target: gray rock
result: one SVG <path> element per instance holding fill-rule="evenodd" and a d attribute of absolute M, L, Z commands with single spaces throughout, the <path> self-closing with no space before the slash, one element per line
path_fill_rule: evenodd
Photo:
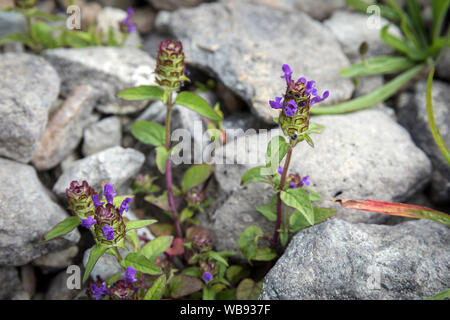
<path fill-rule="evenodd" d="M 141 153 L 133 149 L 125 149 L 121 147 L 113 147 L 79 160 L 70 165 L 59 178 L 53 188 L 53 190 L 60 198 L 65 200 L 65 189 L 69 186 L 71 181 L 76 180 L 80 181 L 85 180 L 96 190 L 101 192 L 102 186 L 102 180 L 113 185 L 117 194 L 126 194 L 131 183 L 137 173 L 145 160 L 145 156 Z"/>
<path fill-rule="evenodd" d="M 45 128 L 49 109 L 58 96 L 60 85 L 59 77 L 53 68 L 42 58 L 34 55 L 19 53 L 7 53 L 0 55 L 0 89 L 0 129 L 0 155 L 25 163 L 29 162 L 39 147 L 39 140 Z"/>
<path fill-rule="evenodd" d="M 14 12 L 0 11 L 0 39 L 9 34 L 14 33 L 25 33 L 27 29 L 25 18 L 21 14 Z"/>
<path fill-rule="evenodd" d="M 66 249 L 60 251 L 52 252 L 44 256 L 38 258 L 33 261 L 33 264 L 40 267 L 46 271 L 48 270 L 61 269 L 67 267 L 73 263 L 73 258 L 77 255 L 78 251 L 78 246 L 73 246 Z"/>
<path fill-rule="evenodd" d="M 295 236 L 285 252 L 265 277 L 260 299 L 267 300 L 288 299 L 292 300 L 305 299 L 381 299 L 424 299 L 448 288 L 450 284 L 450 255 L 449 248 L 450 240 L 448 228 L 438 223 L 430 221 L 412 221 L 393 226 L 385 226 L 361 224 L 353 224 L 337 219 L 333 219 L 300 232 Z"/>
<path fill-rule="evenodd" d="M 22 291 L 23 287 L 17 270 L 15 267 L 8 267 L 0 267 L 0 284 L 1 282 L 0 291 L 0 299 L 10 299 L 14 297 L 17 293 Z"/>
<path fill-rule="evenodd" d="M 359 97 L 368 94 L 382 86 L 384 82 L 383 76 L 379 75 L 374 75 L 376 76 L 370 76 L 360 77 L 359 80 L 359 85 L 356 87 L 354 95 L 355 97 Z"/>
<path fill-rule="evenodd" d="M 413 138 L 421 149 L 428 155 L 432 162 L 433 166 L 431 193 L 432 200 L 441 204 L 450 203 L 450 167 L 435 142 L 429 127 L 426 106 L 426 80 L 416 84 L 415 89 L 415 93 L 411 95 L 407 93 L 401 95 L 398 104 L 398 118 L 400 123 L 409 129 Z M 450 102 L 450 86 L 446 83 L 436 80 L 433 81 L 432 94 L 434 117 L 440 132 L 447 146 L 450 145 L 450 111 L 448 106 Z"/>
<path fill-rule="evenodd" d="M 437 75 L 441 78 L 446 80 L 450 81 L 450 50 L 448 49 L 446 49 L 444 54 L 443 55 L 441 60 L 438 64 L 436 68 Z"/>
<path fill-rule="evenodd" d="M 346 4 L 344 0 L 244 0 L 250 2 L 257 4 L 263 4 L 291 11 L 299 10 L 304 12 L 315 19 L 322 20 L 326 18 L 336 10 L 346 7 Z M 224 3 L 230 0 L 222 0 Z"/>
<path fill-rule="evenodd" d="M 430 161 L 420 149 L 415 146 L 406 130 L 391 119 L 385 112 L 378 110 L 366 110 L 350 114 L 313 117 L 313 121 L 324 125 L 325 129 L 321 135 L 312 135 L 315 145 L 314 149 L 303 142 L 295 148 L 291 161 L 290 172 L 310 176 L 311 188 L 319 193 L 324 200 L 316 205 L 336 208 L 338 217 L 351 222 L 380 223 L 387 223 L 390 216 L 345 209 L 328 201 L 333 198 L 368 199 L 400 202 L 407 199 L 425 186 L 430 176 L 431 168 Z M 274 129 L 265 135 L 262 130 L 258 135 L 252 135 L 228 142 L 226 146 L 216 151 L 216 164 L 215 179 L 218 183 L 217 196 L 218 208 L 209 211 L 205 224 L 211 228 L 214 234 L 218 234 L 227 229 L 226 242 L 216 244 L 219 250 L 237 250 L 237 238 L 245 228 L 253 224 L 266 226 L 266 219 L 254 209 L 254 204 L 260 205 L 270 202 L 266 199 L 271 196 L 271 190 L 261 183 L 242 188 L 239 184 L 243 173 L 252 167 L 265 164 L 265 154 L 270 137 L 282 134 L 279 129 Z M 244 211 L 249 218 L 247 223 L 240 217 Z M 273 232 L 273 225 L 265 231 Z"/>
<path fill-rule="evenodd" d="M 383 55 L 388 55 L 396 51 L 394 49 L 383 42 L 380 37 L 380 29 L 390 22 L 386 19 L 380 16 L 380 28 L 372 26 L 368 15 L 358 12 L 340 11 L 336 11 L 328 20 L 324 21 L 324 24 L 338 40 L 341 45 L 344 52 L 352 62 L 360 62 L 359 48 L 360 44 L 365 41 L 369 44 L 369 51 L 366 57 L 371 57 Z M 389 33 L 401 38 L 401 32 L 395 25 L 391 25 Z"/>
<path fill-rule="evenodd" d="M 316 80 L 320 91 L 330 90 L 331 94 L 326 103 L 331 104 L 349 99 L 353 91 L 353 83 L 348 79 L 343 79 L 338 73 L 339 69 L 349 67 L 349 61 L 342 52 L 336 39 L 318 22 L 301 12 L 288 12 L 283 10 L 236 1 L 229 1 L 225 3 L 204 4 L 196 8 L 178 10 L 172 13 L 164 24 L 158 17 L 155 25 L 160 29 L 168 28 L 183 43 L 187 62 L 216 76 L 229 88 L 249 104 L 254 114 L 272 124 L 272 118 L 277 112 L 269 107 L 268 101 L 276 96 L 280 96 L 285 90 L 285 82 L 280 79 L 282 65 L 287 62 L 292 68 L 296 77 L 302 76 Z"/>
<path fill-rule="evenodd" d="M 120 146 L 122 137 L 121 126 L 120 118 L 116 117 L 109 117 L 91 125 L 85 129 L 84 134 L 84 140 L 83 144 L 82 151 L 85 156 L 88 156 L 111 147 Z"/>
<path fill-rule="evenodd" d="M 167 10 L 172 11 L 180 8 L 187 7 L 193 7 L 197 6 L 203 2 L 207 2 L 209 0 L 147 0 L 147 2 L 151 4 L 153 8 L 154 8 L 158 10 Z"/>
<path fill-rule="evenodd" d="M 74 300 L 77 295 L 81 292 L 81 290 L 75 289 L 69 289 L 67 285 L 68 278 L 72 275 L 65 272 L 67 271 L 62 271 L 51 280 L 49 287 L 45 295 L 45 300 Z"/>
<path fill-rule="evenodd" d="M 77 243 L 81 235 L 75 230 L 62 237 L 46 242 L 42 242 L 44 235 L 48 232 L 58 223 L 68 217 L 66 211 L 53 201 L 48 190 L 41 184 L 33 167 L 8 160 L 0 158 L 0 265 L 23 265 L 43 255 L 70 247 Z"/>
<path fill-rule="evenodd" d="M 103 113 L 114 114 L 122 114 L 133 113 L 143 109 L 149 103 L 146 101 L 127 101 L 114 97 L 118 92 L 124 89 L 140 85 L 154 85 L 154 78 L 155 60 L 143 51 L 134 48 L 116 47 L 89 47 L 80 49 L 57 49 L 47 50 L 43 52 L 43 56 L 52 63 L 60 75 L 62 81 L 61 94 L 66 95 L 75 87 L 81 84 L 87 84 L 98 90 L 101 94 L 101 99 L 97 109 Z"/>
<path fill-rule="evenodd" d="M 54 112 L 50 119 L 42 137 L 40 141 L 40 146 L 33 158 L 33 164 L 39 170 L 46 170 L 54 167 L 64 160 L 76 149 L 80 142 L 83 134 L 83 129 L 91 123 L 96 121 L 99 117 L 92 113 L 98 97 L 97 91 L 89 86 L 78 86 L 72 91 L 70 95 L 60 108 Z"/>

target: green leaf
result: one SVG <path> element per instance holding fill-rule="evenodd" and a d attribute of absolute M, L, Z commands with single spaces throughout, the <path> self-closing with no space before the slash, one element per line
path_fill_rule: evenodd
<path fill-rule="evenodd" d="M 153 275 L 160 275 L 162 272 L 160 268 L 150 261 L 144 256 L 138 253 L 129 253 L 124 260 L 121 261 L 121 266 L 125 268 L 130 267 L 130 266 L 136 269 L 136 271 L 142 272 L 146 274 Z"/>
<path fill-rule="evenodd" d="M 400 18 L 400 26 L 402 31 L 407 38 L 415 47 L 415 48 L 420 49 L 420 45 L 418 40 L 414 34 L 414 28 L 410 19 L 410 18 L 402 8 L 397 4 L 395 0 L 386 0 L 388 4 L 397 14 Z"/>
<path fill-rule="evenodd" d="M 178 94 L 176 99 L 175 104 L 181 105 L 190 109 L 209 119 L 213 120 L 218 121 L 222 120 L 222 117 L 215 112 L 208 104 L 204 99 L 193 93 L 185 91 Z"/>
<path fill-rule="evenodd" d="M 300 188 L 295 188 L 293 189 L 288 189 L 285 191 L 281 191 L 281 200 L 288 206 L 296 209 L 303 214 L 310 225 L 314 225 L 314 214 L 312 206 L 308 195 L 304 189 Z"/>
<path fill-rule="evenodd" d="M 221 291 L 216 294 L 216 300 L 236 300 L 236 289 L 227 289 Z"/>
<path fill-rule="evenodd" d="M 128 198 L 134 199 L 134 195 L 123 195 L 121 196 L 115 196 L 113 200 L 113 203 L 114 207 L 120 207 L 120 206 L 125 199 Z M 106 201 L 105 197 L 103 195 L 102 197 L 102 201 Z"/>
<path fill-rule="evenodd" d="M 432 42 L 435 42 L 438 38 L 440 34 L 445 17 L 446 14 L 450 4 L 450 0 L 432 0 L 433 25 L 432 30 Z"/>
<path fill-rule="evenodd" d="M 144 245 L 140 251 L 140 255 L 141 254 L 151 262 L 155 262 L 157 257 L 168 249 L 169 249 L 173 241 L 173 236 L 161 236 L 156 238 Z"/>
<path fill-rule="evenodd" d="M 345 69 L 341 69 L 339 72 L 341 76 L 346 77 L 353 77 L 374 75 L 381 74 L 391 74 L 406 70 L 415 66 L 416 64 L 408 58 L 404 57 L 383 56 L 379 56 L 367 60 L 363 62 L 357 63 Z"/>
<path fill-rule="evenodd" d="M 259 282 L 255 283 L 252 279 L 246 278 L 248 279 L 245 279 L 238 285 L 236 293 L 237 300 L 256 300 L 258 299 L 261 292 L 262 286 L 262 282 Z"/>
<path fill-rule="evenodd" d="M 164 146 L 160 146 L 156 148 L 156 154 L 157 152 L 156 159 L 156 163 L 159 170 L 162 174 L 164 174 L 166 169 L 166 162 L 170 154 L 170 152 L 168 152 Z"/>
<path fill-rule="evenodd" d="M 311 122 L 310 122 L 309 126 L 305 133 L 308 134 L 314 133 L 318 133 L 318 134 L 322 133 L 325 128 L 325 126 L 317 123 Z"/>
<path fill-rule="evenodd" d="M 273 168 L 273 173 L 275 173 L 280 163 L 285 156 L 289 148 L 289 144 L 287 143 L 285 138 L 281 136 L 276 136 L 269 142 L 267 150 L 265 160 L 266 158 L 266 167 L 269 168 L 269 167 Z"/>
<path fill-rule="evenodd" d="M 418 50 L 417 48 L 410 46 L 407 42 L 400 38 L 388 33 L 389 26 L 391 25 L 387 25 L 382 28 L 380 33 L 380 37 L 384 42 L 398 51 L 407 55 L 411 59 L 415 61 L 419 61 L 419 62 L 423 61 L 428 57 L 425 51 Z"/>
<path fill-rule="evenodd" d="M 258 239 L 263 236 L 263 232 L 259 226 L 249 226 L 242 232 L 238 240 L 238 248 L 247 259 L 248 261 L 252 260 L 255 255 L 258 248 L 257 243 Z"/>
<path fill-rule="evenodd" d="M 219 253 L 213 251 L 209 251 L 208 254 L 209 257 L 214 259 L 219 262 L 225 265 L 226 266 L 228 266 L 228 264 L 227 260 L 222 257 Z"/>
<path fill-rule="evenodd" d="M 181 274 L 175 276 L 170 280 L 169 285 L 170 294 L 172 298 L 177 299 L 188 295 L 201 290 L 203 287 L 203 282 L 198 278 L 185 275 Z"/>
<path fill-rule="evenodd" d="M 314 148 L 314 143 L 310 136 L 306 133 L 305 133 L 300 137 L 303 137 L 310 146 Z"/>
<path fill-rule="evenodd" d="M 302 229 L 310 226 L 309 222 L 306 220 L 305 216 L 298 211 L 295 211 L 291 214 L 289 223 L 291 232 L 296 232 Z M 327 208 L 323 208 L 315 206 L 313 206 L 314 216 L 314 225 L 318 224 L 322 222 L 336 214 L 336 210 Z"/>
<path fill-rule="evenodd" d="M 144 297 L 144 300 L 159 300 L 161 299 L 165 289 L 166 283 L 166 277 L 164 274 L 157 278 L 157 279 L 153 284 L 148 290 Z"/>
<path fill-rule="evenodd" d="M 144 220 L 135 220 L 126 222 L 126 231 L 128 232 L 129 230 L 142 228 L 157 222 L 157 220 L 153 219 L 148 219 Z"/>
<path fill-rule="evenodd" d="M 311 202 L 315 202 L 323 200 L 322 199 L 322 197 L 316 192 L 309 188 L 306 188 L 307 192 L 308 190 L 309 197 Z"/>
<path fill-rule="evenodd" d="M 446 145 L 444 140 L 435 121 L 433 109 L 432 98 L 432 86 L 435 69 L 433 68 L 430 72 L 428 78 L 426 94 L 426 107 L 428 119 L 429 126 L 433 137 L 436 143 L 447 162 L 450 166 L 450 152 Z"/>
<path fill-rule="evenodd" d="M 159 237 L 161 236 L 172 235 L 175 233 L 175 229 L 173 225 L 174 224 L 166 223 L 157 223 L 150 226 L 150 230 L 155 236 Z"/>
<path fill-rule="evenodd" d="M 406 0 L 406 4 L 410 19 L 415 32 L 420 40 L 421 43 L 423 47 L 427 47 L 428 43 L 426 35 L 426 31 L 424 23 L 421 15 L 421 11 L 420 6 L 416 0 Z"/>
<path fill-rule="evenodd" d="M 201 277 L 202 273 L 200 270 L 200 268 L 198 267 L 192 266 L 194 267 L 189 267 L 183 270 L 182 273 L 182 274 L 191 276 L 196 277 Z"/>
<path fill-rule="evenodd" d="M 65 21 L 67 17 L 63 16 L 59 16 L 50 14 L 40 11 L 35 8 L 31 8 L 33 9 L 26 9 L 26 11 L 25 15 L 29 17 L 33 17 L 40 18 L 46 20 L 50 22 Z"/>
<path fill-rule="evenodd" d="M 276 258 L 277 257 L 277 253 L 272 249 L 268 248 L 258 248 L 255 253 L 254 258 L 253 256 L 252 260 L 259 261 L 270 261 Z"/>
<path fill-rule="evenodd" d="M 202 300 L 206 301 L 207 300 L 214 300 L 215 298 L 216 293 L 214 289 L 206 286 L 205 287 L 204 285 L 203 290 Z"/>
<path fill-rule="evenodd" d="M 75 216 L 74 216 L 67 218 L 61 222 L 56 225 L 52 230 L 45 235 L 45 240 L 47 241 L 66 234 L 70 232 L 80 225 L 82 222 L 80 218 Z"/>
<path fill-rule="evenodd" d="M 226 278 L 234 285 L 236 285 L 240 281 L 250 275 L 250 271 L 247 267 L 239 265 L 231 265 L 226 271 Z"/>
<path fill-rule="evenodd" d="M 400 17 L 398 16 L 396 12 L 389 7 L 384 5 L 380 5 L 379 3 L 360 0 L 345 0 L 349 5 L 358 10 L 366 14 L 367 14 L 367 10 L 369 6 L 371 6 L 376 5 L 379 9 L 380 7 L 380 14 L 387 19 L 392 20 L 390 21 L 396 22 L 400 21 Z"/>
<path fill-rule="evenodd" d="M 83 278 L 83 284 L 87 280 L 93 268 L 98 260 L 108 249 L 108 248 L 103 246 L 99 244 L 98 244 L 91 250 L 88 261 L 86 265 L 85 272 Z"/>
<path fill-rule="evenodd" d="M 153 86 L 143 85 L 137 87 L 126 89 L 118 93 L 116 97 L 127 100 L 162 100 L 164 94 L 164 90 L 157 86 Z"/>
<path fill-rule="evenodd" d="M 418 74 L 426 67 L 424 64 L 420 64 L 399 75 L 389 82 L 377 89 L 366 95 L 359 97 L 348 102 L 344 102 L 333 106 L 325 107 L 314 107 L 310 110 L 312 114 L 339 114 L 351 112 L 364 109 L 375 105 L 389 98 L 393 95 L 397 93 L 400 88 Z"/>
<path fill-rule="evenodd" d="M 182 223 L 188 219 L 189 219 L 194 215 L 194 211 L 188 207 L 185 207 L 181 213 L 180 218 L 180 222 Z"/>
<path fill-rule="evenodd" d="M 197 164 L 199 165 L 194 165 L 189 168 L 185 173 L 183 177 L 182 183 L 182 187 L 183 193 L 194 187 L 199 185 L 207 180 L 214 170 L 214 166 L 207 164 Z"/>
<path fill-rule="evenodd" d="M 264 205 L 257 207 L 256 206 L 256 210 L 265 216 L 269 221 L 274 222 L 276 221 L 277 217 L 277 197 L 275 194 L 272 198 L 271 202 L 265 205 Z"/>
<path fill-rule="evenodd" d="M 23 34 L 19 33 L 11 33 L 7 35 L 0 39 L 0 45 L 2 45 L 6 43 L 17 42 L 22 43 L 26 45 L 31 48 L 34 48 L 34 44 L 32 40 L 33 39 L 30 39 L 28 35 Z"/>
<path fill-rule="evenodd" d="M 266 170 L 269 169 L 263 166 L 259 166 L 250 169 L 243 174 L 241 180 L 241 185 L 244 185 L 255 182 L 261 182 L 271 184 L 271 181 L 267 178 L 270 176 L 266 175 L 262 175 L 262 170 Z"/>
<path fill-rule="evenodd" d="M 127 232 L 126 235 L 127 240 L 131 243 L 134 252 L 138 252 L 140 249 L 139 237 L 138 236 L 135 230 L 131 230 Z"/>
<path fill-rule="evenodd" d="M 429 298 L 424 299 L 426 300 L 443 300 L 450 297 L 450 289 L 447 289 Z"/>
<path fill-rule="evenodd" d="M 153 122 L 145 121 L 136 121 L 131 127 L 131 131 L 134 137 L 140 141 L 146 144 L 150 144 L 156 146 L 156 147 L 161 146 L 165 144 L 165 128 L 157 123 Z"/>
<path fill-rule="evenodd" d="M 120 279 L 121 275 L 121 274 L 122 273 L 118 272 L 116 273 L 109 278 L 106 283 L 107 286 L 111 286 Z"/>
<path fill-rule="evenodd" d="M 52 30 L 51 26 L 46 23 L 41 21 L 37 21 L 31 25 L 31 36 L 35 42 L 39 43 L 43 48 L 48 49 L 55 48 L 56 46 L 54 39 L 53 40 Z"/>

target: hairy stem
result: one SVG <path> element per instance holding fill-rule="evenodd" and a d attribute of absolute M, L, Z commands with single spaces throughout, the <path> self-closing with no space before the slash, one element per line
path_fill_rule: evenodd
<path fill-rule="evenodd" d="M 171 210 L 173 218 L 177 236 L 178 238 L 182 238 L 182 234 L 180 224 L 178 219 L 177 210 L 175 203 L 173 194 L 172 181 L 172 175 L 170 159 L 170 153 L 166 161 L 166 178 L 167 190 L 169 206 Z M 167 106 L 165 126 L 165 146 L 166 150 L 170 150 L 170 143 L 171 121 L 171 113 L 173 104 L 172 99 L 172 92 L 169 92 L 167 101 L 166 106 Z"/>
<path fill-rule="evenodd" d="M 286 182 L 287 174 L 292 154 L 293 149 L 295 145 L 295 143 L 290 145 L 287 153 L 286 160 L 284 166 L 283 171 L 280 182 L 280 190 L 277 195 L 277 217 L 275 229 L 273 237 L 273 244 L 274 246 L 278 245 L 279 241 L 279 230 L 281 226 L 282 216 L 282 210 L 281 191 L 283 188 Z"/>

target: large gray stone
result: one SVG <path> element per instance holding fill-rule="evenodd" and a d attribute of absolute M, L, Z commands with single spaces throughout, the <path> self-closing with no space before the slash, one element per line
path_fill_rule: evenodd
<path fill-rule="evenodd" d="M 228 1 L 224 3 L 204 4 L 196 8 L 176 10 L 163 20 L 159 14 L 156 23 L 157 27 L 162 30 L 167 29 L 183 42 L 187 62 L 216 76 L 230 89 L 248 103 L 255 114 L 269 123 L 273 123 L 272 118 L 277 112 L 269 107 L 268 101 L 284 93 L 286 83 L 280 78 L 282 65 L 286 63 L 292 67 L 295 77 L 305 76 L 306 78 L 316 80 L 320 91 L 329 90 L 331 94 L 325 103 L 330 104 L 346 100 L 352 96 L 353 84 L 349 79 L 343 79 L 338 73 L 339 69 L 349 67 L 349 62 L 341 50 L 339 44 L 326 28 L 302 12 L 289 12 L 284 10 L 237 1 Z"/>
<path fill-rule="evenodd" d="M 407 199 L 425 186 L 430 177 L 431 169 L 430 161 L 422 151 L 414 145 L 408 132 L 389 117 L 385 112 L 378 110 L 366 110 L 344 115 L 312 117 L 313 121 L 324 125 L 325 129 L 321 135 L 312 135 L 315 145 L 314 149 L 303 142 L 294 149 L 289 172 L 310 176 L 311 188 L 319 193 L 324 200 L 316 205 L 335 208 L 339 218 L 356 223 L 360 222 L 371 223 L 386 223 L 390 216 L 345 209 L 328 201 L 333 198 L 370 199 L 385 201 L 403 201 Z M 252 224 L 261 225 L 266 232 L 273 232 L 274 225 L 267 223 L 265 218 L 253 208 L 268 202 L 272 191 L 265 184 L 257 183 L 244 187 L 239 185 L 243 173 L 251 167 L 265 164 L 265 155 L 270 135 L 274 136 L 282 134 L 278 128 L 265 135 L 261 132 L 257 135 L 243 136 L 234 141 L 229 141 L 226 146 L 216 151 L 216 161 L 229 164 L 216 164 L 215 179 L 219 185 L 215 193 L 217 197 L 216 206 L 209 211 L 205 222 L 221 240 L 226 237 L 226 241 L 217 243 L 218 250 L 237 250 L 237 238 L 245 228 Z"/>
<path fill-rule="evenodd" d="M 115 96 L 121 90 L 141 85 L 154 85 L 154 78 L 155 60 L 146 53 L 140 50 L 134 48 L 116 47 L 90 47 L 79 49 L 66 49 L 62 48 L 43 51 L 43 56 L 52 63 L 58 72 L 62 80 L 61 94 L 68 95 L 73 88 L 81 84 L 88 84 L 101 92 L 101 99 L 96 109 L 104 113 L 121 114 L 133 113 L 143 109 L 149 103 L 146 101 L 126 101 Z"/>
<path fill-rule="evenodd" d="M 450 81 L 450 50 L 447 48 L 444 53 L 441 60 L 438 64 L 436 68 L 437 75 L 441 78 Z"/>
<path fill-rule="evenodd" d="M 337 219 L 333 219 L 300 232 L 295 236 L 285 252 L 266 276 L 260 298 L 273 300 L 284 299 L 296 300 L 303 299 L 424 299 L 444 290 L 450 286 L 450 238 L 448 228 L 438 223 L 430 221 L 412 221 L 393 226 L 387 226 L 360 224 L 353 224 Z"/>
<path fill-rule="evenodd" d="M 328 20 L 324 21 L 324 26 L 328 28 L 331 33 L 336 37 L 341 45 L 344 52 L 352 62 L 360 61 L 359 47 L 365 40 L 369 45 L 369 51 L 366 57 L 370 58 L 376 56 L 392 54 L 395 50 L 382 41 L 380 37 L 380 32 L 381 28 L 390 23 L 387 19 L 380 17 L 380 24 L 378 27 L 372 26 L 370 16 L 359 12 L 339 11 L 335 11 L 331 17 Z M 401 37 L 401 33 L 398 27 L 392 24 L 389 29 L 389 33 L 398 37 Z"/>
<path fill-rule="evenodd" d="M 68 279 L 74 275 L 66 273 L 66 271 L 62 271 L 55 276 L 51 281 L 49 285 L 48 289 L 45 295 L 45 300 L 74 300 L 77 295 L 82 291 L 78 289 L 69 289 L 67 285 L 68 281 L 72 284 L 72 278 Z"/>
<path fill-rule="evenodd" d="M 336 10 L 344 8 L 346 4 L 344 0 L 243 0 L 248 2 L 252 2 L 256 4 L 263 4 L 291 11 L 299 10 L 304 12 L 315 19 L 322 20 L 328 17 L 332 13 Z M 230 0 L 222 0 L 224 3 Z"/>
<path fill-rule="evenodd" d="M 21 14 L 14 12 L 0 11 L 0 39 L 9 34 L 14 33 L 25 33 L 27 29 L 26 22 L 25 18 Z"/>
<path fill-rule="evenodd" d="M 120 146 L 122 136 L 120 118 L 118 117 L 109 117 L 91 125 L 85 129 L 84 134 L 84 138 L 83 142 L 82 151 L 85 156 L 88 156 L 111 147 Z"/>
<path fill-rule="evenodd" d="M 19 53 L 8 53 L 0 55 L 0 109 L 0 155 L 25 163 L 29 162 L 39 147 L 39 140 L 45 128 L 49 109 L 58 96 L 60 85 L 59 77 L 53 68 L 42 58 L 34 55 Z"/>
<path fill-rule="evenodd" d="M 414 94 L 405 93 L 399 98 L 398 109 L 398 118 L 400 123 L 409 129 L 413 138 L 421 149 L 428 155 L 431 160 L 433 165 L 433 169 L 431 191 L 431 197 L 433 201 L 442 204 L 450 203 L 450 167 L 442 154 L 435 141 L 430 130 L 426 108 L 426 80 L 416 84 Z M 450 145 L 450 112 L 449 108 L 450 98 L 450 87 L 447 83 L 435 80 L 432 89 L 432 96 L 434 116 L 437 126 L 447 146 Z"/>
<path fill-rule="evenodd" d="M 158 10 L 167 10 L 172 11 L 180 8 L 187 7 L 194 7 L 202 3 L 202 2 L 206 2 L 209 0 L 147 0 L 147 2 L 151 4 L 153 8 L 157 9 Z"/>
<path fill-rule="evenodd" d="M 0 291 L 0 299 L 10 299 L 14 297 L 16 293 L 21 292 L 23 288 L 17 269 L 14 267 L 0 267 L 0 284 L 1 282 Z"/>
<path fill-rule="evenodd" d="M 46 170 L 55 167 L 72 153 L 78 147 L 83 135 L 83 129 L 93 122 L 98 121 L 98 115 L 93 115 L 93 110 L 98 97 L 98 92 L 89 86 L 77 86 L 71 93 L 67 100 L 52 115 L 49 120 L 48 124 L 40 141 L 40 146 L 33 158 L 33 163 L 36 168 L 40 170 Z"/>
<path fill-rule="evenodd" d="M 43 255 L 70 247 L 78 242 L 80 235 L 76 229 L 62 237 L 43 243 L 43 236 L 48 232 L 58 223 L 67 218 L 68 214 L 51 197 L 49 192 L 38 179 L 35 169 L 31 166 L 0 158 L 0 265 L 23 265 Z"/>
<path fill-rule="evenodd" d="M 126 194 L 129 190 L 129 186 L 141 167 L 145 160 L 145 156 L 141 153 L 133 149 L 125 149 L 121 147 L 112 147 L 72 163 L 61 175 L 52 189 L 61 199 L 65 199 L 65 191 L 69 186 L 72 180 L 76 180 L 80 181 L 85 180 L 97 191 L 101 191 L 103 181 L 112 185 L 117 194 Z"/>

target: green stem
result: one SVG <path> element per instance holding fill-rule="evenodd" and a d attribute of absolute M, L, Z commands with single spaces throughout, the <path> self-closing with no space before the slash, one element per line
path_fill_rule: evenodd
<path fill-rule="evenodd" d="M 123 259 L 117 247 L 114 247 L 114 252 L 117 259 L 119 263 L 120 264 Z"/>
<path fill-rule="evenodd" d="M 429 125 L 431 132 L 436 143 L 444 157 L 450 166 L 450 153 L 440 132 L 435 121 L 433 109 L 432 98 L 432 85 L 435 69 L 434 67 L 430 72 L 428 78 L 427 88 L 426 95 L 426 107 Z"/>

